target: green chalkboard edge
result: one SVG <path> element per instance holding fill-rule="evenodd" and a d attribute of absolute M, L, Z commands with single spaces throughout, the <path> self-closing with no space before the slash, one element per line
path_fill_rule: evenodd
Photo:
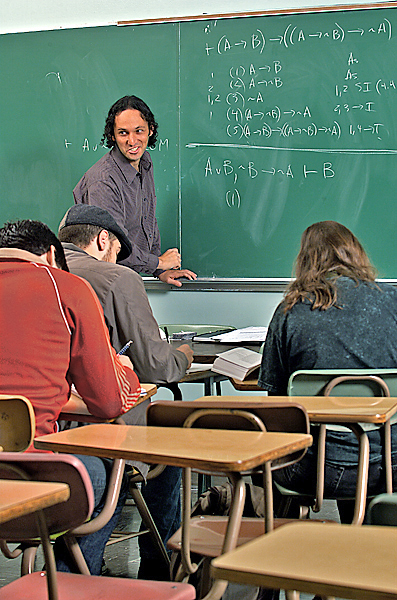
<path fill-rule="evenodd" d="M 200 278 L 194 281 L 183 281 L 182 287 L 177 287 L 163 283 L 154 277 L 143 277 L 145 289 L 152 292 L 179 291 L 191 291 L 242 292 L 284 292 L 289 283 L 292 281 L 292 278 Z M 378 279 L 377 281 L 389 284 L 397 287 L 397 279 Z"/>
<path fill-rule="evenodd" d="M 299 8 L 272 9 L 259 11 L 208 14 L 204 13 L 199 15 L 167 17 L 148 19 L 140 19 L 124 21 L 118 21 L 116 26 L 126 26 L 146 24 L 173 23 L 201 20 L 213 20 L 252 17 L 260 17 L 270 15 L 309 13 L 343 11 L 363 10 L 385 8 L 391 8 L 397 5 L 397 0 L 391 0 L 384 2 L 376 2 L 368 4 L 340 4 L 340 5 Z"/>

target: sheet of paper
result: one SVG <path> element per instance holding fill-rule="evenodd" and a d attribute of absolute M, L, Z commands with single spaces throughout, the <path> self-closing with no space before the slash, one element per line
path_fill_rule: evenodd
<path fill-rule="evenodd" d="M 213 365 L 211 364 L 213 363 L 192 363 L 191 367 L 187 370 L 187 374 L 192 373 L 203 371 L 211 370 Z"/>
<path fill-rule="evenodd" d="M 265 341 L 266 336 L 268 328 L 264 327 L 253 326 L 248 328 L 237 329 L 227 333 L 216 336 L 215 335 L 213 339 L 217 341 L 228 343 L 255 342 Z"/>

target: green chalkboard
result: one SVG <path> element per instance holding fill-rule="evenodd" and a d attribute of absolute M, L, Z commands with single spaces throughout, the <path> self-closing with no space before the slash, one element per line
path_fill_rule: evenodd
<path fill-rule="evenodd" d="M 158 217 L 164 232 L 164 242 L 175 245 L 180 236 L 178 186 L 178 49 L 178 26 L 169 24 L 141 27 L 103 27 L 4 35 L 0 36 L 1 76 L 0 112 L 1 118 L 0 160 L 0 187 L 1 191 L 0 220 L 2 224 L 6 219 L 31 218 L 43 220 L 55 230 L 67 208 L 73 204 L 72 190 L 85 171 L 107 151 L 100 143 L 108 110 L 117 99 L 127 94 L 134 94 L 144 98 L 160 121 L 159 140 L 157 147 L 152 152 L 159 195 Z"/>
<path fill-rule="evenodd" d="M 397 167 L 397 10 L 392 7 L 341 11 L 327 11 L 121 27 L 106 27 L 0 36 L 2 93 L 0 99 L 1 221 L 22 217 L 39 218 L 55 228 L 72 199 L 71 191 L 83 173 L 106 151 L 99 144 L 108 107 L 121 95 L 133 93 L 146 99 L 160 124 L 160 141 L 153 153 L 158 203 L 157 214 L 164 247 L 181 246 L 183 264 L 203 277 L 228 278 L 270 278 L 290 276 L 303 229 L 317 220 L 335 219 L 350 227 L 363 242 L 382 277 L 397 279 L 396 209 Z"/>

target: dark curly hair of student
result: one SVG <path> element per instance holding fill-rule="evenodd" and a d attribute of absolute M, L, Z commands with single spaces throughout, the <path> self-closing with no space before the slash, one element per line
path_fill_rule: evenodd
<path fill-rule="evenodd" d="M 304 232 L 301 239 L 301 246 L 296 261 L 295 268 L 296 278 L 288 287 L 283 301 L 284 311 L 288 312 L 296 303 L 306 300 L 312 303 L 312 309 L 326 310 L 332 306 L 337 306 L 337 291 L 336 282 L 339 277 L 348 277 L 356 281 L 375 282 L 376 272 L 361 244 L 351 231 L 340 223 L 333 221 L 322 221 L 309 226 Z"/>
<path fill-rule="evenodd" d="M 55 249 L 55 260 L 58 268 L 69 272 L 66 261 L 64 251 L 62 245 L 56 236 L 47 225 L 39 221 L 31 220 L 20 220 L 13 222 L 7 222 L 0 230 L 0 248 L 18 248 L 29 252 L 35 255 L 40 256 L 49 250 L 52 245 Z"/>
<path fill-rule="evenodd" d="M 152 112 L 145 102 L 136 96 L 132 95 L 133 96 L 125 96 L 121 98 L 113 104 L 108 113 L 101 143 L 108 148 L 113 148 L 116 144 L 114 137 L 114 131 L 115 117 L 122 112 L 128 109 L 138 110 L 144 120 L 148 123 L 149 129 L 151 132 L 148 142 L 148 146 L 152 148 L 155 146 L 157 139 L 158 125 Z"/>

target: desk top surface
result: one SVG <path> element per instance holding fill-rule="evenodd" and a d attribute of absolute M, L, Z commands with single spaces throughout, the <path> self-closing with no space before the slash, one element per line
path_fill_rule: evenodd
<path fill-rule="evenodd" d="M 279 589 L 293 589 L 313 594 L 368 600 L 397 599 L 397 528 L 367 526 L 357 527 L 349 525 L 309 523 L 288 524 L 244 545 L 229 553 L 215 559 L 212 564 L 213 574 L 219 578 L 237 582 Z"/>
<path fill-rule="evenodd" d="M 219 396 L 215 400 L 224 401 L 237 401 L 241 402 L 248 401 L 260 402 L 268 404 L 272 402 L 293 402 L 302 405 L 306 410 L 311 422 L 322 423 L 328 423 L 337 421 L 339 423 L 375 423 L 379 424 L 384 423 L 397 412 L 397 398 L 383 397 L 366 397 L 296 396 Z M 214 400 L 215 396 L 208 396 L 197 399 L 208 401 Z"/>
<path fill-rule="evenodd" d="M 36 438 L 35 448 L 116 458 L 136 459 L 151 463 L 194 468 L 219 472 L 239 472 L 251 469 L 266 462 L 311 445 L 312 439 L 310 435 L 300 434 L 245 431 L 236 431 L 189 428 L 126 426 L 114 424 L 93 424 L 85 427 L 72 429 Z"/>
<path fill-rule="evenodd" d="M 87 422 L 103 422 L 104 420 L 91 414 L 88 409 L 82 398 L 72 392 L 68 401 L 62 410 L 59 419 L 72 420 L 73 415 L 87 416 Z M 145 389 L 145 394 L 141 395 L 137 402 L 131 410 L 147 399 L 151 397 L 157 393 L 157 386 L 154 384 L 141 383 L 141 388 Z"/>
<path fill-rule="evenodd" d="M 10 480 L 0 479 L 0 524 L 13 519 L 65 501 L 69 498 L 70 492 L 67 484 L 62 483 Z"/>

